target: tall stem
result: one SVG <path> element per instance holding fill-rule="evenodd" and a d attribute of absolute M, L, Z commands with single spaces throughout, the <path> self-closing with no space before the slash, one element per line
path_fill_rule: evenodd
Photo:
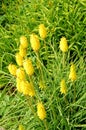
<path fill-rule="evenodd" d="M 76 100 L 76 91 L 74 82 L 73 82 L 74 94 L 74 103 Z"/>
<path fill-rule="evenodd" d="M 48 130 L 47 124 L 45 119 L 43 122 L 44 122 L 44 127 L 45 125 L 46 130 Z"/>
<path fill-rule="evenodd" d="M 37 61 L 39 65 L 39 71 L 41 78 L 41 79 L 44 83 L 44 79 L 42 70 L 40 60 L 38 52 L 36 52 L 37 60 Z"/>
<path fill-rule="evenodd" d="M 65 67 L 65 63 L 66 57 L 64 56 L 66 56 L 64 52 L 63 53 L 63 70 Z"/>

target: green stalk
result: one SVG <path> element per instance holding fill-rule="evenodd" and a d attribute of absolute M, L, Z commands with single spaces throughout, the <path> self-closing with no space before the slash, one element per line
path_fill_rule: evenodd
<path fill-rule="evenodd" d="M 66 56 L 64 52 L 63 53 L 63 70 L 65 68 L 65 64 Z"/>
<path fill-rule="evenodd" d="M 74 94 L 74 103 L 76 100 L 76 91 L 74 82 L 73 82 Z"/>
<path fill-rule="evenodd" d="M 44 125 L 46 130 L 48 130 L 47 124 L 46 120 L 43 120 Z"/>

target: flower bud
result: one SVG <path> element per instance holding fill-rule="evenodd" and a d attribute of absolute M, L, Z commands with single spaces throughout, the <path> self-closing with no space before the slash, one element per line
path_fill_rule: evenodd
<path fill-rule="evenodd" d="M 37 105 L 37 113 L 40 119 L 43 120 L 46 118 L 46 112 L 44 107 L 42 103 L 43 102 L 39 102 Z"/>
<path fill-rule="evenodd" d="M 28 47 L 28 42 L 26 37 L 25 36 L 21 36 L 20 39 L 20 43 L 23 47 L 24 49 Z"/>
<path fill-rule="evenodd" d="M 64 52 L 68 51 L 68 46 L 67 41 L 65 37 L 62 37 L 60 41 L 60 48 L 62 52 Z"/>
<path fill-rule="evenodd" d="M 31 46 L 34 51 L 38 51 L 40 47 L 40 43 L 37 35 L 33 34 L 30 36 L 30 40 Z"/>
<path fill-rule="evenodd" d="M 9 64 L 8 69 L 10 73 L 11 74 L 15 76 L 16 76 L 16 72 L 17 68 L 16 65 L 12 64 Z"/>
<path fill-rule="evenodd" d="M 70 68 L 69 80 L 70 79 L 73 81 L 75 81 L 77 78 L 75 67 L 75 65 L 73 63 Z"/>
<path fill-rule="evenodd" d="M 47 32 L 45 27 L 44 24 L 40 24 L 39 27 L 39 34 L 42 39 L 45 39 L 47 35 Z"/>
<path fill-rule="evenodd" d="M 67 89 L 66 84 L 64 79 L 62 80 L 61 81 L 60 87 L 60 91 L 62 94 L 66 94 L 67 93 Z"/>
<path fill-rule="evenodd" d="M 15 55 L 16 59 L 16 61 L 19 66 L 22 66 L 23 64 L 23 57 L 18 53 L 16 53 L 16 57 Z"/>
<path fill-rule="evenodd" d="M 26 59 L 23 63 L 23 66 L 27 74 L 30 76 L 34 73 L 34 69 L 32 63 L 30 59 Z"/>

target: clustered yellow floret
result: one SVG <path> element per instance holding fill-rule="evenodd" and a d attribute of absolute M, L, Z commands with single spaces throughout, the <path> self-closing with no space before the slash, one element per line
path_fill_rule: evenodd
<path fill-rule="evenodd" d="M 66 94 L 67 92 L 67 88 L 66 84 L 65 79 L 62 79 L 60 85 L 60 90 L 62 94 Z"/>
<path fill-rule="evenodd" d="M 25 80 L 21 81 L 20 86 L 21 84 L 22 91 L 24 95 L 35 96 L 35 92 L 33 87 L 32 84 L 27 81 L 23 81 Z"/>
<path fill-rule="evenodd" d="M 26 49 L 28 46 L 28 41 L 26 37 L 25 36 L 21 36 L 20 39 L 20 46 L 21 44 L 23 48 Z"/>
<path fill-rule="evenodd" d="M 25 57 L 26 55 L 26 48 L 22 48 L 24 47 L 21 45 L 19 47 L 19 55 L 20 53 L 21 57 Z"/>
<path fill-rule="evenodd" d="M 37 105 L 37 113 L 40 119 L 43 120 L 46 118 L 46 112 L 43 104 L 41 103 L 43 102 L 39 102 Z"/>
<path fill-rule="evenodd" d="M 19 78 L 16 78 L 16 85 L 17 89 L 21 94 L 22 92 L 21 81 L 23 81 Z"/>
<path fill-rule="evenodd" d="M 17 69 L 16 74 L 17 78 L 21 79 L 19 80 L 24 80 L 25 78 L 25 73 L 23 68 L 21 67 Z"/>
<path fill-rule="evenodd" d="M 16 61 L 19 66 L 22 66 L 23 64 L 23 57 L 18 53 L 16 53 L 15 58 L 16 56 Z"/>
<path fill-rule="evenodd" d="M 60 48 L 62 52 L 67 52 L 68 50 L 68 46 L 67 41 L 65 37 L 62 37 L 60 41 Z"/>
<path fill-rule="evenodd" d="M 75 67 L 75 66 L 72 62 L 72 66 L 71 64 L 70 70 L 69 79 L 71 79 L 71 81 L 75 81 L 77 78 Z"/>
<path fill-rule="evenodd" d="M 26 72 L 29 76 L 33 75 L 34 72 L 34 68 L 32 64 L 32 62 L 29 58 L 27 59 L 23 62 L 23 66 Z"/>
<path fill-rule="evenodd" d="M 31 46 L 34 51 L 38 51 L 40 48 L 40 42 L 37 35 L 35 34 L 31 34 L 30 39 Z"/>
<path fill-rule="evenodd" d="M 8 69 L 10 73 L 11 74 L 15 76 L 16 76 L 16 72 L 17 68 L 16 65 L 12 64 L 9 64 Z"/>
<path fill-rule="evenodd" d="M 45 28 L 44 24 L 40 24 L 39 27 L 39 34 L 42 39 L 45 39 L 47 35 L 46 26 Z"/>

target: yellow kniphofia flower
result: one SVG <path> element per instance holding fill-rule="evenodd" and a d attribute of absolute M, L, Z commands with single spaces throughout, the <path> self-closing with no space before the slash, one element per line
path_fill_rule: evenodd
<path fill-rule="evenodd" d="M 16 76 L 16 72 L 17 68 L 16 65 L 12 64 L 9 64 L 8 69 L 10 73 L 11 74 L 15 76 Z"/>
<path fill-rule="evenodd" d="M 75 81 L 77 78 L 75 67 L 75 66 L 72 62 L 72 66 L 71 64 L 70 70 L 69 79 L 71 79 L 71 81 Z"/>
<path fill-rule="evenodd" d="M 20 45 L 19 48 L 19 54 L 23 57 L 27 56 L 26 55 L 26 49 L 22 47 L 24 46 Z"/>
<path fill-rule="evenodd" d="M 25 73 L 23 68 L 21 67 L 17 69 L 16 74 L 17 78 L 21 79 L 19 80 L 24 80 L 25 78 Z"/>
<path fill-rule="evenodd" d="M 40 42 L 37 35 L 33 34 L 31 34 L 30 39 L 31 46 L 34 51 L 38 51 L 40 47 Z"/>
<path fill-rule="evenodd" d="M 19 125 L 19 130 L 25 130 L 23 126 L 24 125 Z"/>
<path fill-rule="evenodd" d="M 60 48 L 62 52 L 67 52 L 68 50 L 68 46 L 67 41 L 65 37 L 62 37 L 60 41 Z"/>
<path fill-rule="evenodd" d="M 20 66 L 24 65 L 23 64 L 23 57 L 18 53 L 17 52 L 15 56 L 17 64 Z"/>
<path fill-rule="evenodd" d="M 33 88 L 32 84 L 27 81 L 24 81 L 24 79 L 21 83 L 22 91 L 24 95 L 34 96 L 35 94 L 34 88 Z"/>
<path fill-rule="evenodd" d="M 32 64 L 32 61 L 30 59 L 26 59 L 23 63 L 23 66 L 27 74 L 30 76 L 34 73 L 34 68 Z"/>
<path fill-rule="evenodd" d="M 66 94 L 67 93 L 67 89 L 65 80 L 63 79 L 62 78 L 60 85 L 60 91 L 62 94 Z"/>
<path fill-rule="evenodd" d="M 44 89 L 46 87 L 43 81 L 41 79 L 39 82 L 39 87 L 40 89 Z"/>
<path fill-rule="evenodd" d="M 37 105 L 37 114 L 40 119 L 43 120 L 46 118 L 46 112 L 43 104 L 41 103 L 43 102 L 39 102 Z"/>
<path fill-rule="evenodd" d="M 23 47 L 24 49 L 28 47 L 28 42 L 26 37 L 25 36 L 21 36 L 20 39 L 20 43 Z"/>
<path fill-rule="evenodd" d="M 32 96 L 30 97 L 35 96 L 35 91 L 33 85 L 33 84 L 28 82 L 29 90 L 29 96 Z"/>
<path fill-rule="evenodd" d="M 16 78 L 16 86 L 18 91 L 21 92 L 22 92 L 21 81 L 23 81 L 19 78 Z"/>
<path fill-rule="evenodd" d="M 45 39 L 47 35 L 47 32 L 45 27 L 44 24 L 40 24 L 39 27 L 39 34 L 42 39 Z"/>

